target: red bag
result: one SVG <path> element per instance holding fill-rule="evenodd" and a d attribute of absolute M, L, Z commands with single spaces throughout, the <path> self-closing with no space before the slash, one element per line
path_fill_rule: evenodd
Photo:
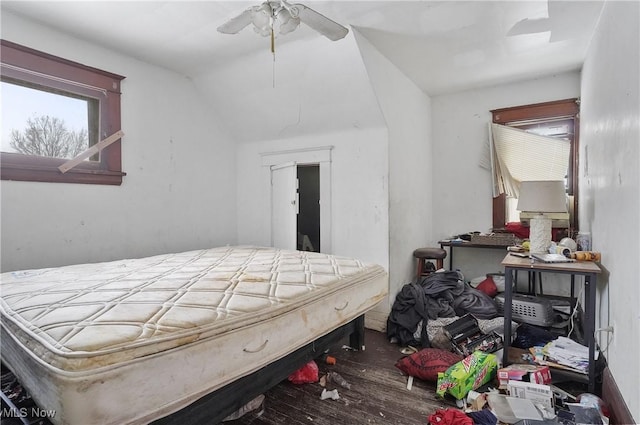
<path fill-rule="evenodd" d="M 294 384 L 314 383 L 319 381 L 319 370 L 317 365 L 314 360 L 312 360 L 293 373 L 287 379 Z"/>
<path fill-rule="evenodd" d="M 491 297 L 495 297 L 498 293 L 498 291 L 497 287 L 495 283 L 491 277 L 488 277 L 480 283 L 476 288 L 478 290 L 485 293 L 486 294 Z"/>

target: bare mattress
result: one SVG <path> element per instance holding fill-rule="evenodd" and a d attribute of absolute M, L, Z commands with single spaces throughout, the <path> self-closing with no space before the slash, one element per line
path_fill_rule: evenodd
<path fill-rule="evenodd" d="M 204 395 L 253 372 L 359 316 L 382 300 L 388 290 L 387 274 L 382 267 L 354 259 L 310 252 L 289 251 L 258 247 L 221 247 L 145 258 L 5 273 L 1 275 L 1 359 L 17 376 L 41 408 L 56 411 L 52 421 L 57 424 L 137 424 L 146 423 L 183 408 Z"/>

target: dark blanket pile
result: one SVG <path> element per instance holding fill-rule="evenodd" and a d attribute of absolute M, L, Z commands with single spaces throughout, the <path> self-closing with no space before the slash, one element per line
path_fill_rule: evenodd
<path fill-rule="evenodd" d="M 455 271 L 444 271 L 430 274 L 416 282 L 405 284 L 397 296 L 387 321 L 387 335 L 390 340 L 396 340 L 401 346 L 412 345 L 420 345 L 426 347 L 430 346 L 427 331 L 427 323 L 429 319 L 435 320 L 439 317 L 448 317 L 461 316 L 470 313 L 479 319 L 492 319 L 498 315 L 497 307 L 492 298 L 482 292 L 472 288 L 463 281 L 459 273 Z M 414 335 L 421 321 L 423 321 L 420 342 L 417 341 Z"/>

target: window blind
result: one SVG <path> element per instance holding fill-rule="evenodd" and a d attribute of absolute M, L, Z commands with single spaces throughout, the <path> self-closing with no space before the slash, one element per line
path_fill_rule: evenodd
<path fill-rule="evenodd" d="M 490 128 L 490 139 L 494 193 L 494 198 L 503 193 L 510 197 L 518 197 L 520 182 L 531 180 L 565 180 L 567 174 L 571 144 L 570 140 L 543 136 L 521 130 L 517 128 L 491 123 Z"/>

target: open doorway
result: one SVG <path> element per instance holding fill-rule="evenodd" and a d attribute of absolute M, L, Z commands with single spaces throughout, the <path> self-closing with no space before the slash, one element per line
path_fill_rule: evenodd
<path fill-rule="evenodd" d="M 318 164 L 297 165 L 298 195 L 299 208 L 297 218 L 297 250 L 320 252 L 320 168 Z"/>
<path fill-rule="evenodd" d="M 303 248 L 317 252 L 332 253 L 331 227 L 331 154 L 332 146 L 286 151 L 270 152 L 262 153 L 265 172 L 265 183 L 270 180 L 271 192 L 271 246 L 283 249 L 301 249 L 306 235 L 308 242 Z"/>

